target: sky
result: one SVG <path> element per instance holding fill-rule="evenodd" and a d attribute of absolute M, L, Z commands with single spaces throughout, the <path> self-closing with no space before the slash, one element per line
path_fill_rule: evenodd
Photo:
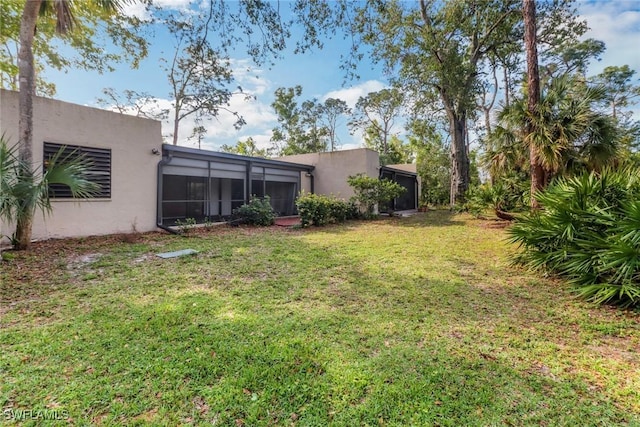
<path fill-rule="evenodd" d="M 201 144 L 202 149 L 218 150 L 222 144 L 232 145 L 251 136 L 261 148 L 270 146 L 271 131 L 277 124 L 277 118 L 271 106 L 276 88 L 301 85 L 303 90 L 300 102 L 314 97 L 321 101 L 329 97 L 340 98 L 353 107 L 360 96 L 386 87 L 387 81 L 380 66 L 363 59 L 358 70 L 359 80 L 345 80 L 345 73 L 340 67 L 340 57 L 348 51 L 348 42 L 340 38 L 326 41 L 324 48 L 301 55 L 295 55 L 292 48 L 285 50 L 282 57 L 272 66 L 256 67 L 241 49 L 236 49 L 232 61 L 236 82 L 255 99 L 248 101 L 242 94 L 231 99 L 230 109 L 241 114 L 248 123 L 239 130 L 234 129 L 235 116 L 221 111 L 218 117 L 205 122 L 207 133 Z M 115 72 L 101 74 L 71 70 L 64 72 L 49 70 L 45 72 L 46 78 L 57 85 L 56 99 L 83 105 L 98 106 L 97 99 L 103 97 L 102 90 L 108 87 L 121 91 L 128 89 L 149 93 L 158 98 L 159 105 L 170 107 L 169 88 L 166 76 L 159 67 L 159 59 L 172 41 L 159 28 L 151 39 L 149 56 L 134 71 L 125 64 L 118 65 Z M 577 5 L 579 13 L 587 22 L 590 28 L 585 37 L 604 41 L 607 48 L 600 61 L 591 63 L 588 75 L 593 75 L 602 71 L 606 66 L 627 64 L 636 71 L 636 85 L 640 71 L 640 0 L 618 0 L 596 1 L 578 0 Z M 339 134 L 339 149 L 362 147 L 361 134 L 350 135 L 343 118 Z M 195 124 L 187 118 L 181 125 L 179 145 L 198 147 L 197 140 L 187 140 Z M 188 0 L 155 0 L 165 7 L 179 10 L 188 4 Z M 128 13 L 144 15 L 143 8 L 134 5 L 129 7 Z M 166 120 L 163 124 L 163 135 L 172 132 L 172 123 Z M 640 107 L 635 105 L 635 118 L 640 120 Z"/>

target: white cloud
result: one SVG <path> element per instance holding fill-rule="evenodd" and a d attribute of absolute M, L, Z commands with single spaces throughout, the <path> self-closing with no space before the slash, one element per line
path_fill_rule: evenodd
<path fill-rule="evenodd" d="M 387 87 L 385 84 L 377 80 L 370 80 L 357 85 L 347 88 L 331 91 L 324 95 L 320 100 L 325 100 L 328 98 L 336 98 L 344 100 L 350 108 L 353 108 L 361 96 L 365 96 L 369 93 L 379 91 Z"/>
<path fill-rule="evenodd" d="M 260 148 L 270 145 L 271 129 L 277 120 L 277 116 L 273 112 L 270 105 L 260 101 L 259 96 L 266 93 L 271 87 L 271 82 L 266 79 L 262 78 L 263 70 L 252 68 L 250 60 L 231 59 L 231 63 L 236 84 L 243 88 L 243 92 L 233 95 L 229 103 L 224 110 L 220 110 L 217 116 L 206 119 L 200 124 L 208 129 L 201 142 L 202 148 L 217 149 L 223 144 L 234 144 L 240 139 L 244 139 L 251 134 L 245 136 L 248 132 L 255 134 L 254 139 L 262 144 Z M 148 116 L 156 114 L 165 109 L 169 111 L 168 118 L 162 121 L 162 132 L 165 142 L 171 143 L 174 126 L 172 100 L 159 98 L 154 98 L 134 107 L 128 108 L 124 113 L 138 116 L 138 111 L 144 111 Z M 178 145 L 197 147 L 198 143 L 197 138 L 190 138 L 194 128 L 197 124 L 194 116 L 186 116 L 180 123 Z M 243 117 L 247 124 L 237 131 L 234 126 L 238 118 L 231 112 L 235 112 Z M 116 107 L 106 108 L 110 110 L 117 111 Z"/>
<path fill-rule="evenodd" d="M 585 34 L 585 38 L 593 38 L 604 41 L 607 48 L 600 62 L 593 63 L 590 70 L 592 74 L 598 74 L 605 66 L 628 64 L 632 69 L 640 70 L 640 55 L 638 55 L 638 42 L 640 42 L 640 2 L 635 0 L 629 1 L 619 0 L 604 2 L 579 2 L 578 7 L 580 15 L 587 20 L 590 30 Z"/>
<path fill-rule="evenodd" d="M 227 111 L 220 111 L 217 117 L 205 119 L 202 124 L 207 131 L 203 138 L 202 148 L 217 149 L 224 144 L 232 145 L 240 139 L 244 139 L 249 136 L 253 136 L 255 140 L 260 142 L 264 141 L 263 135 L 258 135 L 258 139 L 253 135 L 246 135 L 253 130 L 258 134 L 264 133 L 264 129 L 270 129 L 277 118 L 271 111 L 269 107 L 255 100 L 246 101 L 243 95 L 235 95 L 228 106 L 229 111 L 234 111 L 241 115 L 248 124 L 238 130 L 234 126 L 237 119 L 235 115 Z M 196 124 L 193 116 L 188 116 L 180 121 L 178 145 L 198 147 L 197 137 L 189 139 Z M 171 113 L 169 118 L 162 123 L 163 134 L 168 143 L 172 139 L 167 137 L 172 134 L 174 122 Z M 160 100 L 160 105 L 170 104 L 169 100 Z M 270 133 L 266 140 L 270 139 Z"/>
<path fill-rule="evenodd" d="M 231 100 L 230 104 L 227 108 L 231 111 L 236 112 L 243 117 L 247 123 L 246 127 L 251 128 L 263 128 L 266 126 L 270 128 L 277 119 L 276 115 L 271 111 L 271 107 L 257 100 L 248 100 L 242 95 L 235 95 Z M 225 111 L 220 111 L 218 117 L 212 120 L 208 128 L 208 135 L 224 138 L 232 137 L 237 138 L 242 133 L 237 130 L 233 126 L 237 119 L 232 113 Z"/>
<path fill-rule="evenodd" d="M 144 2 L 135 2 L 126 2 L 123 6 L 123 13 L 129 16 L 136 17 L 142 20 L 149 20 L 151 16 Z M 168 10 L 187 11 L 190 7 L 192 3 L 191 0 L 154 0 L 152 6 Z"/>
<path fill-rule="evenodd" d="M 253 134 L 245 132 L 239 134 L 237 140 L 245 140 L 249 138 L 253 139 L 259 149 L 266 149 L 272 147 L 271 137 L 272 137 L 272 130 L 267 130 L 262 133 L 253 133 Z"/>
<path fill-rule="evenodd" d="M 242 87 L 244 93 L 255 95 L 260 95 L 265 93 L 272 85 L 270 81 L 264 78 L 264 70 L 258 68 L 254 68 L 251 59 L 237 59 L 231 58 L 230 62 L 234 78 L 237 84 Z"/>
<path fill-rule="evenodd" d="M 277 124 L 277 117 L 270 104 L 272 96 L 271 90 L 272 85 L 269 80 L 262 78 L 263 71 L 259 69 L 252 69 L 249 60 L 232 60 L 236 82 L 243 87 L 244 93 L 234 95 L 226 108 L 239 114 L 244 118 L 247 124 L 238 130 L 234 128 L 236 116 L 229 112 L 221 110 L 217 117 L 207 119 L 201 124 L 208 130 L 200 142 L 201 149 L 218 150 L 222 144 L 232 145 L 251 136 L 259 148 L 268 148 L 272 146 L 271 138 L 273 129 Z M 167 143 L 172 143 L 173 121 L 172 102 L 167 99 L 155 98 L 136 108 L 132 107 L 126 113 L 135 115 L 139 109 L 149 113 L 157 113 L 164 109 L 170 110 L 168 118 L 162 122 L 162 133 Z M 383 89 L 385 85 L 379 81 L 371 80 L 352 87 L 328 92 L 322 99 L 333 97 L 345 100 L 350 106 L 354 106 L 360 96 L 364 96 L 370 92 Z M 193 116 L 188 116 L 180 122 L 178 145 L 198 148 L 198 138 L 190 138 L 196 123 Z M 349 149 L 362 147 L 362 136 L 360 132 L 350 135 L 345 130 L 340 134 L 339 149 Z"/>
<path fill-rule="evenodd" d="M 619 0 L 603 2 L 578 2 L 578 8 L 581 16 L 587 20 L 590 30 L 585 34 L 585 38 L 592 38 L 604 41 L 607 49 L 602 56 L 601 61 L 592 63 L 589 70 L 591 75 L 599 74 L 606 66 L 617 66 L 628 65 L 631 69 L 636 70 L 636 85 L 640 72 L 640 55 L 638 55 L 638 44 L 640 40 L 640 3 L 636 0 Z M 633 112 L 635 119 L 640 119 L 640 106 L 630 109 Z"/>

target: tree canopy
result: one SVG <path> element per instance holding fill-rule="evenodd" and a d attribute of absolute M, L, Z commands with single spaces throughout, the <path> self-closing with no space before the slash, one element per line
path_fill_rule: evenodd
<path fill-rule="evenodd" d="M 51 96 L 55 94 L 56 89 L 54 84 L 44 79 L 41 72 L 46 68 L 61 70 L 74 69 L 93 70 L 100 73 L 113 71 L 116 63 L 127 63 L 135 68 L 148 53 L 149 35 L 144 29 L 144 25 L 138 18 L 121 14 L 111 9 L 101 7 L 95 2 L 68 1 L 67 3 L 73 17 L 74 31 L 69 31 L 62 35 L 58 32 L 56 16 L 51 9 L 45 8 L 38 20 L 38 26 L 34 36 L 33 47 L 37 81 L 36 86 L 37 94 Z M 3 88 L 18 90 L 18 54 L 20 47 L 20 22 L 25 0 L 3 0 L 0 12 L 0 84 Z"/>

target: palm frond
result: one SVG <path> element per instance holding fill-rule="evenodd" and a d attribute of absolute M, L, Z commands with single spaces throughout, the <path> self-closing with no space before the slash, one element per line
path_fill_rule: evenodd
<path fill-rule="evenodd" d="M 10 222 L 16 221 L 33 214 L 37 209 L 46 214 L 51 213 L 52 209 L 49 193 L 49 187 L 53 184 L 68 185 L 74 198 L 88 198 L 94 196 L 100 190 L 99 185 L 91 181 L 87 171 L 92 164 L 83 156 L 79 156 L 75 153 L 64 155 L 64 146 L 48 160 L 46 172 L 38 177 L 34 172 L 31 165 L 21 161 L 17 155 L 17 149 L 8 145 L 3 135 L 0 140 L 0 218 Z"/>
<path fill-rule="evenodd" d="M 596 303 L 613 303 L 629 306 L 640 305 L 640 184 L 640 171 L 632 169 L 612 170 L 604 168 L 600 173 L 594 172 L 558 179 L 544 191 L 535 195 L 545 208 L 520 217 L 508 232 L 511 242 L 519 245 L 521 249 L 515 260 L 533 269 L 547 271 L 567 278 L 577 289 L 578 294 Z"/>

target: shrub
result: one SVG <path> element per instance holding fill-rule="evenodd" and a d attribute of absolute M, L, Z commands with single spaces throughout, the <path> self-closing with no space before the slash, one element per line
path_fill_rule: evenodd
<path fill-rule="evenodd" d="M 358 208 L 353 204 L 332 196 L 328 196 L 308 193 L 301 193 L 296 202 L 297 209 L 301 219 L 301 224 L 304 228 L 310 225 L 321 226 L 325 225 L 331 222 L 343 222 L 346 220 L 356 218 L 358 214 Z"/>
<path fill-rule="evenodd" d="M 309 194 L 301 194 L 296 201 L 296 206 L 301 219 L 301 225 L 306 228 L 310 225 L 321 226 L 327 224 L 330 216 L 330 205 L 328 197 L 311 193 Z"/>
<path fill-rule="evenodd" d="M 185 218 L 184 220 L 180 219 L 177 219 L 175 223 L 176 227 L 180 230 L 181 233 L 186 234 L 190 232 L 193 228 L 195 228 L 197 223 L 195 218 Z"/>
<path fill-rule="evenodd" d="M 524 249 L 515 260 L 536 269 L 544 269 L 568 278 L 580 296 L 599 304 L 608 303 L 618 304 L 626 307 L 640 304 L 640 171 L 632 169 L 616 171 L 605 170 L 599 175 L 593 172 L 567 179 L 561 179 L 546 190 L 536 196 L 544 208 L 523 216 L 509 231 L 512 242 L 517 243 Z"/>
<path fill-rule="evenodd" d="M 366 176 L 362 174 L 353 175 L 348 177 L 348 184 L 353 188 L 355 193 L 354 200 L 364 212 L 366 217 L 372 217 L 374 213 L 374 209 L 376 204 L 380 205 L 386 203 L 402 195 L 407 190 L 400 185 L 387 179 L 379 179 Z"/>
<path fill-rule="evenodd" d="M 529 181 L 514 178 L 505 178 L 493 185 L 487 184 L 470 187 L 465 196 L 466 202 L 456 210 L 463 211 L 467 211 L 476 217 L 482 216 L 487 209 L 491 209 L 498 217 L 507 212 L 515 212 L 524 210 L 528 204 L 529 192 Z"/>
<path fill-rule="evenodd" d="M 330 208 L 330 215 L 333 221 L 338 222 L 343 222 L 347 220 L 359 218 L 359 211 L 357 205 L 352 201 L 347 201 L 333 197 L 329 198 Z"/>
<path fill-rule="evenodd" d="M 245 204 L 234 210 L 232 216 L 234 220 L 238 220 L 249 225 L 265 226 L 274 225 L 276 215 L 271 205 L 269 196 L 265 196 L 264 198 L 251 197 L 249 204 Z"/>

